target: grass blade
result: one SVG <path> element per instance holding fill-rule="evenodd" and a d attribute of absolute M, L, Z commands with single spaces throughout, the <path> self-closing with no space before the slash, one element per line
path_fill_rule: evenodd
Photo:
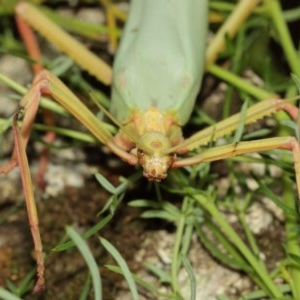
<path fill-rule="evenodd" d="M 86 243 L 82 238 L 71 226 L 67 226 L 66 231 L 67 233 L 76 245 L 86 262 L 90 271 L 90 272 L 92 279 L 94 290 L 94 299 L 97 300 L 102 300 L 102 288 L 101 279 L 98 267 L 92 254 L 89 248 Z"/>
<path fill-rule="evenodd" d="M 103 228 L 109 223 L 113 216 L 114 215 L 107 215 L 106 217 L 82 234 L 82 238 L 85 239 L 86 239 L 93 235 L 97 232 L 101 230 Z M 63 251 L 70 248 L 74 247 L 75 245 L 74 241 L 68 241 L 66 242 L 62 242 L 52 249 L 52 251 L 57 251 L 55 252 Z"/>
<path fill-rule="evenodd" d="M 134 300 L 138 300 L 139 298 L 136 286 L 132 275 L 125 261 L 117 249 L 107 240 L 103 238 L 99 238 L 102 245 L 106 250 L 107 252 L 111 254 L 118 264 L 121 270 L 124 277 L 127 282 L 132 295 L 132 299 Z"/>
<path fill-rule="evenodd" d="M 0 287 L 0 298 L 4 300 L 20 300 L 22 299 L 16 296 L 4 289 Z"/>
<path fill-rule="evenodd" d="M 196 300 L 196 280 L 194 272 L 190 263 L 186 256 L 182 255 L 181 256 L 182 262 L 188 274 L 191 285 L 191 294 L 190 299 L 192 300 Z"/>

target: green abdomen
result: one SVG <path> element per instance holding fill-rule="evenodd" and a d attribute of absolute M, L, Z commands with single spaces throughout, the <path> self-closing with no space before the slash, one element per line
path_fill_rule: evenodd
<path fill-rule="evenodd" d="M 112 96 L 111 112 L 122 123 L 127 123 L 135 109 L 146 110 L 152 107 L 157 107 L 161 112 L 173 113 L 178 124 L 182 125 L 188 121 L 201 83 L 203 73 L 207 26 L 207 0 L 133 0 L 131 3 L 129 16 L 115 61 L 113 70 L 114 74 Z"/>

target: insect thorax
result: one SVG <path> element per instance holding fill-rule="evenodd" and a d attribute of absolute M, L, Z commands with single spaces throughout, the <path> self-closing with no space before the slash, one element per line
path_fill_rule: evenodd
<path fill-rule="evenodd" d="M 172 113 L 168 113 L 160 112 L 157 108 L 153 107 L 146 111 L 134 111 L 127 123 L 121 129 L 114 139 L 115 144 L 122 149 L 132 154 L 136 159 L 135 163 L 141 166 L 144 171 L 144 176 L 151 180 L 155 180 L 159 181 L 166 178 L 168 169 L 172 167 L 176 154 L 169 152 L 171 148 L 181 143 L 183 139 L 181 128 L 177 123 Z"/>

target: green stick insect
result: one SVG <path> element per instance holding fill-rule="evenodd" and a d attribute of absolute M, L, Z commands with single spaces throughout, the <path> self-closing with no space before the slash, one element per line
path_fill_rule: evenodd
<path fill-rule="evenodd" d="M 235 131 L 240 123 L 240 115 L 237 114 L 197 133 L 188 138 L 183 137 L 181 128 L 188 120 L 193 110 L 195 100 L 201 84 L 204 67 L 207 30 L 208 0 L 172 0 L 168 1 L 154 0 L 132 0 L 126 25 L 113 67 L 113 73 L 108 65 L 89 52 L 79 43 L 72 39 L 46 18 L 34 6 L 22 1 L 16 8 L 17 15 L 48 38 L 59 47 L 66 51 L 77 61 L 83 60 L 87 70 L 105 84 L 110 84 L 112 79 L 112 92 L 110 113 L 115 124 L 121 128 L 115 137 L 105 128 L 105 123 L 98 119 L 60 80 L 48 71 L 42 71 L 35 78 L 32 86 L 20 102 L 20 109 L 16 112 L 13 125 L 15 140 L 15 146 L 10 163 L 0 168 L 0 173 L 7 173 L 19 164 L 26 198 L 29 218 L 37 256 L 38 278 L 34 291 L 41 291 L 45 286 L 44 271 L 44 262 L 37 215 L 31 185 L 30 174 L 25 151 L 39 103 L 41 95 L 48 95 L 58 102 L 73 115 L 102 143 L 123 160 L 134 166 L 139 165 L 143 168 L 144 176 L 151 180 L 162 181 L 170 169 L 223 159 L 246 153 L 262 151 L 279 148 L 293 151 L 294 156 L 298 191 L 300 191 L 299 145 L 294 137 L 280 137 L 232 144 L 207 149 L 193 157 L 187 156 L 188 152 L 202 145 L 206 145 L 220 137 Z M 263 117 L 281 110 L 287 111 L 295 120 L 298 110 L 287 101 L 274 98 L 257 104 L 248 109 L 243 120 L 244 124 L 252 123 Z M 259 1 L 242 0 L 244 15 L 239 13 L 240 5 L 235 13 L 238 17 L 234 27 L 237 28 Z M 18 120 L 22 120 L 22 125 L 18 125 Z M 208 55 L 209 62 L 213 59 Z"/>

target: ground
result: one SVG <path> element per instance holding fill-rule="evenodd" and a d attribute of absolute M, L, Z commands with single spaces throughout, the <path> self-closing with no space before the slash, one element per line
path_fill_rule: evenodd
<path fill-rule="evenodd" d="M 55 246 L 65 238 L 65 225 L 71 225 L 79 232 L 84 232 L 100 221 L 103 216 L 98 214 L 106 203 L 110 195 L 97 182 L 93 174 L 100 171 L 112 184 L 119 185 L 119 176 L 128 177 L 136 171 L 110 154 L 100 145 L 89 145 L 71 146 L 72 142 L 59 137 L 55 143 L 56 149 L 52 149 L 47 171 L 44 175 L 46 186 L 44 190 L 35 184 L 35 190 L 46 263 L 46 291 L 42 294 L 34 297 L 29 291 L 23 299 L 77 299 L 88 276 L 86 264 L 76 248 L 61 252 L 51 251 Z M 98 240 L 99 236 L 105 237 L 120 251 L 131 271 L 146 281 L 154 284 L 161 293 L 170 291 L 168 284 L 161 283 L 154 274 L 147 269 L 144 265 L 152 263 L 166 272 L 170 271 L 176 231 L 176 222 L 169 222 L 158 219 L 141 219 L 142 214 L 145 210 L 128 206 L 128 202 L 134 199 L 143 199 L 158 201 L 155 186 L 144 179 L 140 179 L 131 186 L 117 209 L 111 222 L 102 230 L 87 240 L 101 272 L 103 283 L 103 299 L 131 299 L 131 295 L 123 278 L 105 268 L 105 264 L 114 264 L 112 258 L 103 248 Z M 0 177 L 0 197 L 0 286 L 7 288 L 8 280 L 18 285 L 23 278 L 31 272 L 34 279 L 35 265 L 32 241 L 18 169 L 5 176 Z M 214 257 L 214 254 L 201 244 L 196 234 L 193 233 L 188 257 L 194 271 L 197 284 L 197 300 L 214 300 L 220 294 L 227 294 L 233 299 L 237 299 L 246 292 L 253 290 L 254 284 L 245 273 L 226 266 Z M 285 237 L 283 212 L 265 196 L 257 196 L 256 201 L 247 212 L 246 221 L 255 237 L 259 248 L 259 254 L 270 270 L 277 266 L 284 257 L 284 245 Z M 243 175 L 248 189 L 254 193 L 258 188 L 258 181 L 268 172 L 274 172 L 270 177 L 280 179 L 270 186 L 279 196 L 282 192 L 280 180 L 283 172 L 274 166 L 262 171 L 260 164 L 235 163 L 235 169 Z M 211 185 L 221 199 L 229 195 L 232 188 L 241 199 L 244 192 L 239 185 L 232 186 L 227 163 L 220 162 L 213 164 L 211 170 L 212 176 Z M 214 78 L 206 76 L 204 86 L 214 87 L 214 92 L 202 99 L 202 107 L 212 118 L 221 118 L 223 112 L 219 109 L 226 86 L 217 84 Z M 3 56 L 0 60 L 0 69 L 23 85 L 30 82 L 30 72 L 25 60 Z M 0 104 L 1 116 L 10 117 L 16 108 L 7 97 L 10 92 L 5 87 L 1 86 Z M 33 179 L 36 173 L 41 144 L 34 136 L 28 150 Z M 236 214 L 226 208 L 225 203 L 221 211 L 238 234 L 244 238 L 244 234 Z M 184 298 L 189 300 L 190 292 L 190 285 L 186 271 L 180 270 L 179 275 L 180 288 Z M 183 199 L 162 189 L 163 196 L 180 209 Z M 12 139 L 7 135 L 1 150 L 6 161 L 11 151 Z M 153 295 L 141 287 L 140 300 L 154 299 Z M 209 237 L 210 233 L 204 223 L 204 231 Z M 186 131 L 193 130 L 198 126 L 193 124 Z M 88 299 L 93 299 L 93 294 L 91 290 Z M 166 184 L 167 188 L 173 188 L 172 184 Z M 252 177 L 250 173 L 255 173 L 257 177 Z M 239 109 L 240 104 L 234 105 Z"/>

